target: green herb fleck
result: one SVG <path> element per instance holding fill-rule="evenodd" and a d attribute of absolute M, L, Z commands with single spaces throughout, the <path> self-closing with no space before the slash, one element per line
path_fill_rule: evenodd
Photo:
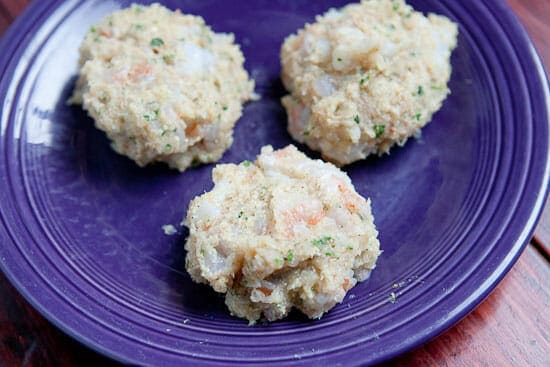
<path fill-rule="evenodd" d="M 417 94 L 420 96 L 422 96 L 424 93 L 423 87 L 421 86 L 419 86 L 417 90 Z"/>
<path fill-rule="evenodd" d="M 325 256 L 330 256 L 328 257 L 334 256 L 334 253 L 332 252 L 327 252 L 326 251 Z"/>
<path fill-rule="evenodd" d="M 165 55 L 163 56 L 163 60 L 166 64 L 170 64 L 170 65 L 174 64 L 175 56 L 176 55 Z"/>
<path fill-rule="evenodd" d="M 169 130 L 164 129 L 161 134 L 161 136 L 165 136 L 168 131 Z"/>
<path fill-rule="evenodd" d="M 137 29 L 135 30 L 142 30 L 144 29 L 144 25 L 140 24 L 136 24 L 133 26 Z"/>
<path fill-rule="evenodd" d="M 339 62 L 343 61 L 342 60 L 342 58 L 338 57 L 337 60 Z"/>
<path fill-rule="evenodd" d="M 249 167 L 251 165 L 251 161 L 247 160 L 246 160 L 242 162 L 245 167 Z"/>
<path fill-rule="evenodd" d="M 170 144 L 166 144 L 165 147 L 166 150 L 171 150 L 172 149 L 172 145 Z"/>
<path fill-rule="evenodd" d="M 164 41 L 160 38 L 154 38 L 150 41 L 150 45 L 154 47 L 156 47 L 164 45 Z"/>
<path fill-rule="evenodd" d="M 375 138 L 378 138 L 382 136 L 385 130 L 385 125 L 374 125 Z"/>
<path fill-rule="evenodd" d="M 285 260 L 288 262 L 292 262 L 294 258 L 294 256 L 292 252 L 292 251 L 289 250 L 286 256 L 285 255 Z"/>
<path fill-rule="evenodd" d="M 394 2 L 392 8 L 395 12 L 396 11 L 399 9 L 399 4 L 398 2 Z"/>
<path fill-rule="evenodd" d="M 147 121 L 153 121 L 158 120 L 159 112 L 160 112 L 159 109 L 155 109 L 157 110 L 154 110 L 152 115 L 148 114 L 143 115 L 143 118 Z"/>
<path fill-rule="evenodd" d="M 91 28 L 90 26 L 90 31 L 91 33 L 95 33 L 96 31 L 96 29 L 93 25 Z"/>
<path fill-rule="evenodd" d="M 144 11 L 142 6 L 136 5 L 135 4 L 134 11 L 138 14 L 144 13 L 142 12 Z"/>
<path fill-rule="evenodd" d="M 228 109 L 228 106 L 224 105 L 223 107 L 222 105 L 222 110 L 225 111 Z"/>
<path fill-rule="evenodd" d="M 307 128 L 303 133 L 304 136 L 309 136 L 313 130 L 314 129 L 314 125 L 313 127 Z"/>
<path fill-rule="evenodd" d="M 397 302 L 397 296 L 395 292 L 390 292 L 389 297 L 389 302 L 393 304 Z"/>
<path fill-rule="evenodd" d="M 283 259 L 277 258 L 276 257 L 275 262 L 277 265 L 282 265 L 283 263 Z"/>
<path fill-rule="evenodd" d="M 360 84 L 361 86 L 365 84 L 370 78 L 370 76 L 368 75 L 360 79 Z"/>
<path fill-rule="evenodd" d="M 239 220 L 243 215 L 245 213 L 241 210 L 238 215 Z"/>
<path fill-rule="evenodd" d="M 200 251 L 200 255 L 203 256 L 205 255 L 205 250 L 201 248 Z"/>
<path fill-rule="evenodd" d="M 312 242 L 313 246 L 320 248 L 326 245 L 333 240 L 332 237 L 328 236 L 326 236 L 317 240 L 313 240 Z"/>
<path fill-rule="evenodd" d="M 445 87 L 443 86 L 433 85 L 432 84 L 431 89 L 441 91 L 445 89 Z"/>
<path fill-rule="evenodd" d="M 360 122 L 360 117 L 357 115 L 355 115 L 354 120 L 356 124 L 359 124 Z"/>
<path fill-rule="evenodd" d="M 421 115 L 421 113 L 417 113 L 414 117 L 417 121 L 420 121 Z"/>
<path fill-rule="evenodd" d="M 345 248 L 348 250 L 352 250 L 355 248 L 353 246 L 349 245 Z"/>

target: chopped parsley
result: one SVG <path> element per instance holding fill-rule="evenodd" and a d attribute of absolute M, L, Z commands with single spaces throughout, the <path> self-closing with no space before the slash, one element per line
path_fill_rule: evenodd
<path fill-rule="evenodd" d="M 393 2 L 392 10 L 393 9 L 395 11 L 397 11 L 399 8 L 399 3 L 397 2 Z"/>
<path fill-rule="evenodd" d="M 222 110 L 225 111 L 228 109 L 228 106 L 224 105 L 223 107 L 222 105 Z"/>
<path fill-rule="evenodd" d="M 328 251 L 330 252 L 326 252 L 325 255 L 326 256 L 330 257 L 335 255 L 333 254 L 335 253 Z"/>
<path fill-rule="evenodd" d="M 378 138 L 383 135 L 383 134 L 385 130 L 385 125 L 374 125 L 374 127 L 375 137 Z"/>
<path fill-rule="evenodd" d="M 279 258 L 277 258 L 276 257 L 275 262 L 277 265 L 281 265 L 283 264 L 283 260 Z"/>
<path fill-rule="evenodd" d="M 164 45 L 164 41 L 160 38 L 154 38 L 150 41 L 150 45 L 154 47 L 156 47 Z"/>
<path fill-rule="evenodd" d="M 95 33 L 96 32 L 96 28 L 92 26 L 91 28 L 90 26 L 90 31 L 91 33 Z"/>
<path fill-rule="evenodd" d="M 312 245 L 319 248 L 326 245 L 330 242 L 333 241 L 332 237 L 328 236 L 326 236 L 319 239 L 315 240 L 312 241 Z"/>
<path fill-rule="evenodd" d="M 241 210 L 238 215 L 239 220 L 244 214 L 245 213 Z"/>
<path fill-rule="evenodd" d="M 154 110 L 152 116 L 151 114 L 147 114 L 143 115 L 143 118 L 147 121 L 153 121 L 158 120 L 159 112 L 160 112 L 159 109 L 155 109 L 157 110 Z"/>
<path fill-rule="evenodd" d="M 165 147 L 166 150 L 171 150 L 172 149 L 172 145 L 170 144 L 166 144 Z"/>
<path fill-rule="evenodd" d="M 419 121 L 421 116 L 421 113 L 417 113 L 414 117 L 417 121 Z"/>
<path fill-rule="evenodd" d="M 284 259 L 288 262 L 292 262 L 294 258 L 294 256 L 292 252 L 292 251 L 289 250 L 287 254 Z"/>
<path fill-rule="evenodd" d="M 355 248 L 353 246 L 349 245 L 345 248 L 348 250 L 352 250 Z"/>
<path fill-rule="evenodd" d="M 247 160 L 243 161 L 242 163 L 245 167 L 249 167 L 251 165 L 251 161 Z"/>
<path fill-rule="evenodd" d="M 205 254 L 205 250 L 201 248 L 200 251 L 200 255 L 204 256 Z"/>
<path fill-rule="evenodd" d="M 431 89 L 441 91 L 445 89 L 445 87 L 443 86 L 433 85 L 432 84 Z"/>
<path fill-rule="evenodd" d="M 359 124 L 360 122 L 360 117 L 357 115 L 355 115 L 354 120 L 356 124 Z"/>
<path fill-rule="evenodd" d="M 369 80 L 370 76 L 368 75 L 365 77 L 360 79 L 360 84 L 361 86 L 365 84 L 365 82 L 367 82 Z"/>
<path fill-rule="evenodd" d="M 342 58 L 338 57 L 337 60 L 339 62 L 343 61 L 342 60 Z"/>
<path fill-rule="evenodd" d="M 303 133 L 304 136 L 309 136 L 314 128 L 314 127 L 315 126 L 311 127 L 305 130 Z"/>
<path fill-rule="evenodd" d="M 164 62 L 167 64 L 174 64 L 175 56 L 176 55 L 165 55 L 162 57 Z"/>
<path fill-rule="evenodd" d="M 417 90 L 417 94 L 420 96 L 422 96 L 424 93 L 423 87 L 421 86 L 419 86 Z"/>

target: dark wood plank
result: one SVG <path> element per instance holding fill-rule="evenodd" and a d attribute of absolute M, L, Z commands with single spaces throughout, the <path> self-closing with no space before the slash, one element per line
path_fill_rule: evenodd
<path fill-rule="evenodd" d="M 546 67 L 546 72 L 548 77 L 550 70 L 550 1 L 546 0 L 507 0 L 507 2 L 521 20 L 533 41 L 537 50 L 540 55 L 542 60 Z"/>
<path fill-rule="evenodd" d="M 54 327 L 27 303 L 8 282 L 4 275 L 0 271 L 0 367 L 25 366 L 54 366 L 61 367 L 84 366 L 117 366 L 117 364 L 81 345 Z"/>
<path fill-rule="evenodd" d="M 6 13 L 4 13 L 1 11 L 2 9 L 0 8 L 0 35 L 2 35 L 6 30 L 11 23 L 12 22 L 12 18 Z"/>
<path fill-rule="evenodd" d="M 395 360 L 389 365 L 396 366 L 454 366 L 459 367 L 482 366 L 520 366 L 543 367 L 550 366 L 550 320 L 548 312 L 550 304 L 550 268 L 547 261 L 532 246 L 528 246 L 514 267 L 507 275 L 503 281 L 483 304 L 457 325 L 430 343 Z"/>
<path fill-rule="evenodd" d="M 545 208 L 540 219 L 537 227 L 535 231 L 534 244 L 538 247 L 540 252 L 545 256 L 547 260 L 550 259 L 550 196 L 546 202 Z"/>
<path fill-rule="evenodd" d="M 30 2 L 30 0 L 0 0 L 0 13 L 6 14 L 10 19 L 14 19 L 18 15 L 19 15 Z"/>

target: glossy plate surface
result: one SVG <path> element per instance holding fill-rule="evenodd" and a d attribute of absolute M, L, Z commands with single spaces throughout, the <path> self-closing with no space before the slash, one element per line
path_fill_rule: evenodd
<path fill-rule="evenodd" d="M 230 317 L 221 297 L 206 287 L 193 284 L 184 269 L 184 229 L 178 226 L 190 199 L 211 187 L 211 164 L 179 174 L 161 165 L 142 169 L 110 150 L 108 141 L 81 109 L 64 104 L 74 86 L 79 43 L 90 25 L 114 9 L 129 5 L 129 1 L 35 1 L 2 39 L 0 61 L 0 266 L 15 286 L 45 316 L 78 340 L 118 360 L 140 364 L 176 366 L 192 361 L 192 365 L 256 364 L 350 366 L 383 361 L 427 341 L 459 320 L 483 300 L 513 264 L 531 235 L 548 187 L 548 88 L 539 59 L 517 20 L 501 2 L 438 0 L 410 1 L 417 9 L 445 14 L 460 24 L 459 45 L 453 55 L 452 93 L 421 137 L 381 158 L 373 158 L 346 168 L 360 194 L 371 197 L 383 253 L 370 280 L 353 288 L 344 301 L 319 321 L 310 321 L 294 313 L 285 321 L 250 327 L 243 321 Z M 235 143 L 222 159 L 223 163 L 253 159 L 265 143 L 280 147 L 292 142 L 285 130 L 285 114 L 278 100 L 284 92 L 280 82 L 278 54 L 282 39 L 330 7 L 343 5 L 338 1 L 256 1 L 235 2 L 217 1 L 162 1 L 168 7 L 203 16 L 215 31 L 235 32 L 262 100 L 248 104 L 235 132 Z M 171 223 L 180 229 L 177 235 L 165 236 L 160 226 Z M 391 291 L 396 295 L 395 303 L 390 302 Z"/>

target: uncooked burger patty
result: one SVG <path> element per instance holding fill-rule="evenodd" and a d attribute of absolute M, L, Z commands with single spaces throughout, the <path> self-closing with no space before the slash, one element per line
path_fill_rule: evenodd
<path fill-rule="evenodd" d="M 237 164 L 220 164 L 213 171 L 214 189 L 191 201 L 186 220 L 190 233 L 186 246 L 187 253 L 186 268 L 195 281 L 208 284 L 218 292 L 226 293 L 226 304 L 233 315 L 248 319 L 252 324 L 263 316 L 270 321 L 284 318 L 294 306 L 311 318 L 319 318 L 343 299 L 346 293 L 358 282 L 368 278 L 380 253 L 379 244 L 369 201 L 356 192 L 348 176 L 332 164 L 310 159 L 291 145 L 276 152 L 269 146 L 263 148 L 255 163 L 247 161 Z"/>
<path fill-rule="evenodd" d="M 294 139 L 322 152 L 325 158 L 339 165 L 344 165 L 364 158 L 370 154 L 386 153 L 395 144 L 403 144 L 409 137 L 418 135 L 421 128 L 429 122 L 449 92 L 447 85 L 451 73 L 450 56 L 457 43 L 457 26 L 446 17 L 433 14 L 427 16 L 415 11 L 402 0 L 367 0 L 357 4 L 349 5 L 339 10 L 332 9 L 285 40 L 281 51 L 282 79 L 290 94 L 282 98 L 288 117 L 288 130 Z"/>
<path fill-rule="evenodd" d="M 253 96 L 253 84 L 243 66 L 244 59 L 239 47 L 235 45 L 233 35 L 213 32 L 200 17 L 182 14 L 159 5 L 146 6 L 137 5 L 112 13 L 90 29 L 80 48 L 80 72 L 72 102 L 81 104 L 94 120 L 97 127 L 105 132 L 111 141 L 114 150 L 129 157 L 141 166 L 157 161 L 165 162 L 171 167 L 183 171 L 192 164 L 217 161 L 232 143 L 233 126 L 242 114 L 242 104 Z"/>

